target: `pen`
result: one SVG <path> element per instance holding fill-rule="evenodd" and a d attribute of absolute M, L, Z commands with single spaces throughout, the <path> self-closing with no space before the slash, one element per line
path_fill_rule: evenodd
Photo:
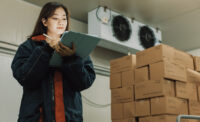
<path fill-rule="evenodd" d="M 53 40 L 52 37 L 48 36 L 47 34 L 43 33 L 43 35 L 51 40 Z"/>

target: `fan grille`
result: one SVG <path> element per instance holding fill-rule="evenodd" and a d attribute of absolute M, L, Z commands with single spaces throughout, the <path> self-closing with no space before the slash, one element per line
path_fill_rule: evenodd
<path fill-rule="evenodd" d="M 139 34 L 140 42 L 142 46 L 146 49 L 154 46 L 155 44 L 156 39 L 153 30 L 152 32 L 152 28 L 151 30 L 148 26 L 142 26 L 141 28 L 140 26 Z"/>
<path fill-rule="evenodd" d="M 130 24 L 128 20 L 124 17 L 120 15 L 116 16 L 115 16 L 112 21 L 112 27 L 114 35 L 119 41 L 127 41 L 130 37 L 132 32 Z"/>

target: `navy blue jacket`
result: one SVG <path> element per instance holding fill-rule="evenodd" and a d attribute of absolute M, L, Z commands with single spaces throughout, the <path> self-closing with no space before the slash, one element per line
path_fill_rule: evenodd
<path fill-rule="evenodd" d="M 54 105 L 54 89 L 53 82 L 55 68 L 49 67 L 49 61 L 52 55 L 45 47 L 46 44 L 45 41 L 37 42 L 30 39 L 21 44 L 18 49 L 12 62 L 11 69 L 12 67 L 13 75 L 16 80 L 20 83 L 23 88 L 23 94 L 19 114 L 18 122 L 38 122 L 40 117 L 40 111 L 39 109 L 42 105 L 44 113 L 44 122 L 53 122 L 55 118 Z M 90 57 L 83 59 L 75 55 L 70 57 L 63 57 L 63 66 L 58 69 L 62 72 L 63 78 L 63 86 L 64 100 L 65 110 L 66 122 L 83 122 L 82 111 L 82 103 L 80 91 L 89 88 L 93 83 L 96 77 Z"/>

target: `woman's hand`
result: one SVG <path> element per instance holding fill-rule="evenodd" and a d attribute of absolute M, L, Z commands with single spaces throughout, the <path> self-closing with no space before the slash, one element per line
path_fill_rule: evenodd
<path fill-rule="evenodd" d="M 58 45 L 59 41 L 60 43 L 60 38 L 54 39 L 56 38 L 48 39 L 50 38 L 46 38 L 46 42 L 50 45 L 49 46 L 55 50 L 56 50 L 56 46 L 57 47 L 56 45 Z"/>
<path fill-rule="evenodd" d="M 63 43 L 59 41 L 57 45 L 55 47 L 56 52 L 58 52 L 61 56 L 65 57 L 63 56 L 70 56 L 74 55 L 76 51 L 74 43 L 72 43 L 72 49 L 68 47 L 63 44 L 61 44 Z"/>

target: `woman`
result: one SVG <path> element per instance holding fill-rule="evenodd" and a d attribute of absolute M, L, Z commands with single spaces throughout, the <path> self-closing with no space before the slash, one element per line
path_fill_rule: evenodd
<path fill-rule="evenodd" d="M 82 103 L 80 91 L 89 88 L 95 80 L 95 74 L 92 62 L 89 57 L 83 59 L 75 55 L 75 48 L 73 44 L 72 49 L 68 47 L 63 45 L 59 40 L 64 31 L 69 30 L 69 20 L 70 16 L 68 11 L 66 7 L 60 3 L 54 2 L 50 2 L 45 4 L 41 11 L 34 30 L 31 36 L 23 43 L 19 47 L 16 53 L 11 66 L 13 73 L 13 75 L 16 79 L 23 87 L 23 95 L 21 103 L 19 115 L 18 122 L 61 122 L 83 122 L 82 113 Z M 49 61 L 52 55 L 53 51 L 58 52 L 62 56 L 63 62 L 62 67 L 58 68 L 50 67 L 49 65 Z M 46 38 L 43 34 L 47 35 L 52 38 Z"/>

